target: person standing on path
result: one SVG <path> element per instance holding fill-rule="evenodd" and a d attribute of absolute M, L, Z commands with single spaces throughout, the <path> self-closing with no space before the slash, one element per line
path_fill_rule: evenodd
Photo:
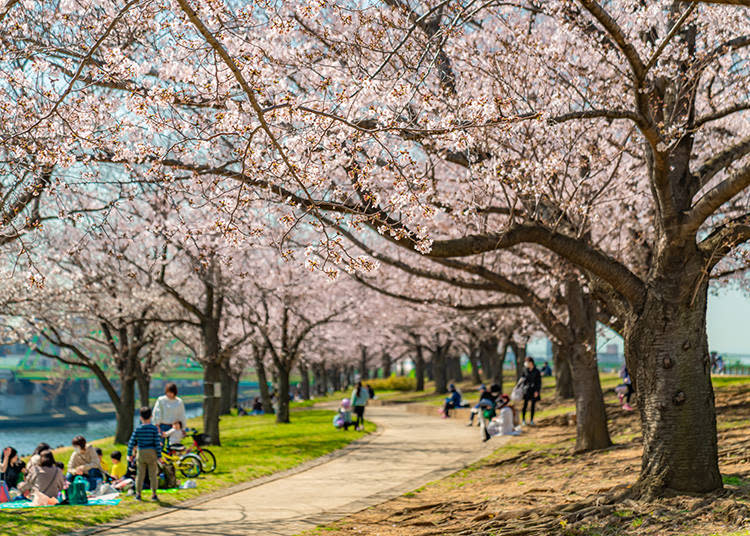
<path fill-rule="evenodd" d="M 137 455 L 136 500 L 141 500 L 141 495 L 146 472 L 148 470 L 153 502 L 157 501 L 158 475 L 158 463 L 161 459 L 161 452 L 162 444 L 160 430 L 151 423 L 152 412 L 150 408 L 144 406 L 140 411 L 141 424 L 134 431 L 128 443 L 127 459 L 132 462 L 134 458 L 133 453 L 134 447 L 138 449 Z"/>
<path fill-rule="evenodd" d="M 363 387 L 362 382 L 358 381 L 351 395 L 351 402 L 353 406 L 356 417 L 355 424 L 358 431 L 362 430 L 364 427 L 364 417 L 365 407 L 369 399 L 369 393 L 367 388 Z"/>
<path fill-rule="evenodd" d="M 522 410 L 522 421 L 525 426 L 527 423 L 526 418 L 527 408 L 530 401 L 530 418 L 529 425 L 534 426 L 535 404 L 540 399 L 540 395 L 542 384 L 541 372 L 536 367 L 532 357 L 527 357 L 525 361 L 525 368 L 522 377 L 524 380 L 524 392 L 523 396 L 524 404 Z"/>
<path fill-rule="evenodd" d="M 175 383 L 170 382 L 165 387 L 165 395 L 159 397 L 157 400 L 153 410 L 153 420 L 159 430 L 162 434 L 172 428 L 174 422 L 179 421 L 184 424 L 187 420 L 184 402 L 177 395 L 178 391 Z"/>

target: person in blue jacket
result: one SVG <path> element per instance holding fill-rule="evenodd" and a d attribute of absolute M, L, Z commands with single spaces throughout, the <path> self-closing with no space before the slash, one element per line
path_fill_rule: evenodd
<path fill-rule="evenodd" d="M 449 386 L 449 396 L 446 398 L 444 406 L 441 413 L 443 418 L 449 418 L 449 411 L 456 408 L 461 407 L 462 402 L 462 398 L 461 394 L 457 389 L 454 384 L 451 383 Z"/>

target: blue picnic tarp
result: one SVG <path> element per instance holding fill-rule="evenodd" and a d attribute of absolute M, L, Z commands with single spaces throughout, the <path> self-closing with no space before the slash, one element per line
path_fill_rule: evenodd
<path fill-rule="evenodd" d="M 120 500 L 118 493 L 99 497 L 89 497 L 87 505 L 77 505 L 80 506 L 111 506 L 119 504 Z M 68 506 L 66 505 L 57 505 L 33 506 L 31 501 L 10 501 L 12 502 L 0 503 L 0 510 L 10 510 L 36 508 L 46 508 L 60 506 Z"/>

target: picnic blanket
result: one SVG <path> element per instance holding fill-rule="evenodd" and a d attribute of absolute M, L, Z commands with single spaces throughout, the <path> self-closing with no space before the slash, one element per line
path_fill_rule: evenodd
<path fill-rule="evenodd" d="M 119 504 L 120 500 L 119 494 L 109 494 L 96 497 L 89 497 L 86 505 L 76 505 L 79 506 L 111 506 Z M 61 506 L 69 506 L 67 505 L 58 505 L 36 506 L 32 506 L 31 501 L 10 501 L 12 502 L 0 503 L 0 510 L 28 509 L 31 508 L 45 508 Z"/>

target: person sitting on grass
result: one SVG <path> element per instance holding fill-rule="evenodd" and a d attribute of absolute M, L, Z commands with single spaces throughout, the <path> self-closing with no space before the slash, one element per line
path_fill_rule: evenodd
<path fill-rule="evenodd" d="M 262 402 L 260 398 L 256 396 L 253 401 L 251 413 L 250 411 L 251 416 L 252 415 L 263 415 L 264 413 L 263 406 Z"/>
<path fill-rule="evenodd" d="M 449 386 L 449 396 L 445 398 L 445 403 L 441 412 L 443 418 L 449 418 L 449 410 L 461 407 L 462 401 L 462 397 L 460 392 L 452 382 Z"/>
<path fill-rule="evenodd" d="M 349 398 L 344 398 L 341 403 L 341 405 L 334 419 L 333 423 L 336 428 L 343 428 L 346 432 L 350 426 L 354 428 L 355 424 L 352 420 L 351 404 Z"/>
<path fill-rule="evenodd" d="M 40 442 L 34 450 L 28 464 L 27 468 L 29 469 L 35 465 L 39 465 L 41 460 L 40 456 L 41 452 L 47 450 L 51 450 L 51 446 L 45 442 Z"/>
<path fill-rule="evenodd" d="M 92 445 L 87 445 L 86 439 L 83 436 L 79 435 L 72 440 L 74 451 L 68 463 L 68 473 L 66 476 L 67 480 L 72 482 L 75 476 L 83 476 L 87 478 L 89 482 L 89 489 L 92 490 L 96 488 L 96 479 L 104 480 L 104 476 L 96 450 Z"/>
<path fill-rule="evenodd" d="M 183 427 L 183 423 L 180 421 L 175 421 L 170 429 L 166 432 L 164 432 L 164 439 L 166 443 L 169 447 L 182 447 L 181 442 L 186 436 L 186 434 Z"/>
<path fill-rule="evenodd" d="M 32 467 L 29 471 L 24 481 L 19 484 L 18 488 L 27 498 L 36 492 L 42 493 L 50 498 L 56 498 L 63 489 L 65 485 L 65 479 L 62 471 L 57 465 L 51 450 L 45 450 L 39 454 L 39 464 Z"/>
<path fill-rule="evenodd" d="M 100 466 L 102 470 L 105 474 L 109 475 L 111 468 L 108 461 L 104 459 L 104 457 L 102 449 L 96 446 L 95 451 L 96 451 Z"/>
<path fill-rule="evenodd" d="M 493 384 L 488 391 L 483 384 L 480 388 L 480 397 L 478 402 L 471 411 L 468 426 L 473 426 L 474 419 L 479 412 L 487 408 L 494 409 L 497 400 L 500 395 L 501 387 L 497 384 Z"/>
<path fill-rule="evenodd" d="M 0 480 L 4 481 L 10 489 L 17 487 L 18 483 L 26 472 L 26 463 L 19 459 L 17 451 L 12 447 L 9 446 L 4 448 L 1 456 L 0 457 Z"/>
<path fill-rule="evenodd" d="M 137 450 L 136 500 L 140 501 L 145 477 L 148 472 L 150 486 L 152 493 L 152 500 L 157 502 L 158 470 L 158 463 L 161 459 L 162 442 L 159 429 L 151 422 L 152 413 L 150 408 L 142 407 L 139 412 L 141 423 L 134 431 L 128 443 L 127 459 L 132 462 L 135 457 L 132 453 L 137 446 Z"/>
<path fill-rule="evenodd" d="M 111 467 L 110 474 L 112 478 L 116 481 L 120 480 L 125 477 L 127 470 L 127 466 L 126 462 L 122 458 L 122 453 L 119 451 L 113 451 L 110 455 L 110 459 Z"/>

